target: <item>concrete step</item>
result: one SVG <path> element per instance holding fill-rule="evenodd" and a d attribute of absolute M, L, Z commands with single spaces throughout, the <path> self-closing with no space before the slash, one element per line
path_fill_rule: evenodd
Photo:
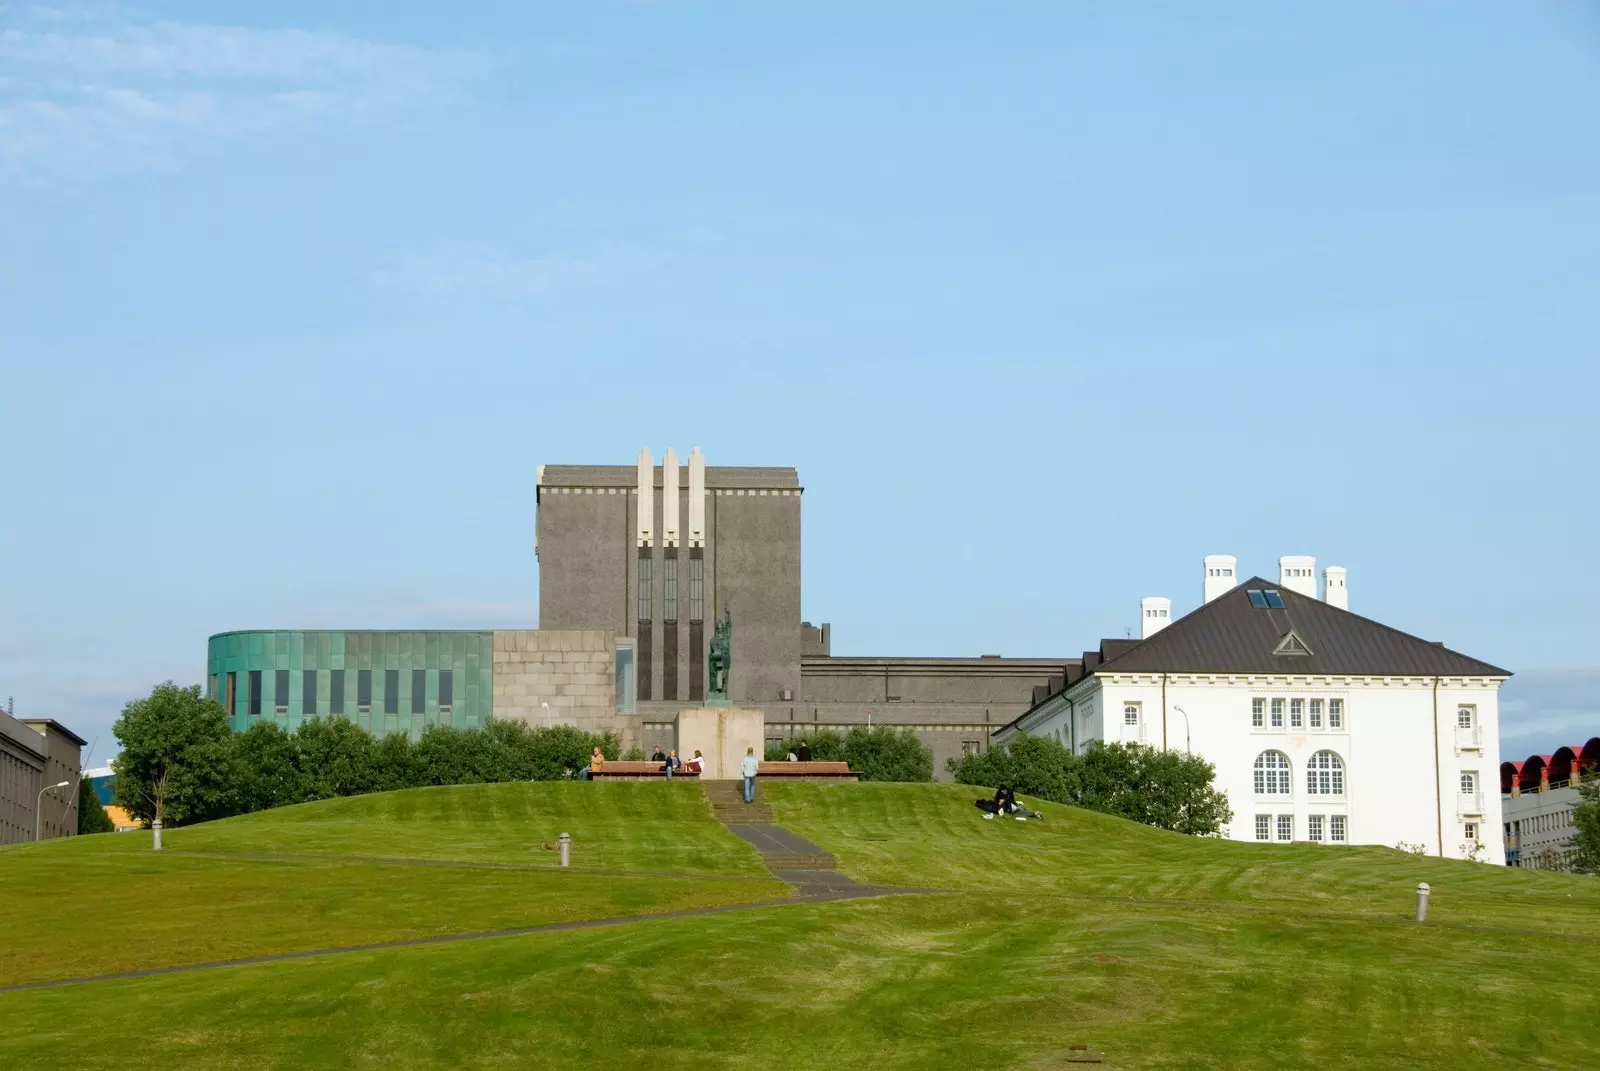
<path fill-rule="evenodd" d="M 835 868 L 835 862 L 831 855 L 767 854 L 762 856 L 763 863 L 771 870 L 789 870 L 830 871 Z"/>

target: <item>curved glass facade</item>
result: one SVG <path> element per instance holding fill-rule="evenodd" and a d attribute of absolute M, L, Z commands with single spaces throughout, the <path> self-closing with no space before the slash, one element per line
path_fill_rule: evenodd
<path fill-rule="evenodd" d="M 235 732 L 268 718 L 290 731 L 307 718 L 329 716 L 350 718 L 376 736 L 403 731 L 416 738 L 427 725 L 442 724 L 465 728 L 482 726 L 492 713 L 493 631 L 336 631 L 266 630 L 221 633 L 208 639 L 207 693 L 223 703 Z"/>

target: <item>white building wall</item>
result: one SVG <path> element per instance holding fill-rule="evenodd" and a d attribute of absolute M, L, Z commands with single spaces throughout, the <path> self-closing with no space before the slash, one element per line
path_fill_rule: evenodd
<path fill-rule="evenodd" d="M 1090 678 L 1068 692 L 1082 710 L 1093 710 L 1079 750 L 1095 739 L 1190 749 L 1215 764 L 1217 789 L 1226 793 L 1235 816 L 1225 834 L 1235 840 L 1255 841 L 1255 815 L 1270 814 L 1275 839 L 1278 814 L 1293 815 L 1293 840 L 1306 840 L 1310 815 L 1324 815 L 1324 839 L 1330 835 L 1332 814 L 1346 816 L 1347 843 L 1373 845 L 1422 844 L 1429 854 L 1439 854 L 1441 825 L 1445 857 L 1465 857 L 1464 821 L 1476 822 L 1482 861 L 1503 864 L 1501 801 L 1498 791 L 1498 680 L 1440 682 L 1436 721 L 1433 678 L 1167 677 L 1163 699 L 1162 675 L 1101 675 Z M 1254 790 L 1255 758 L 1268 749 L 1282 752 L 1290 760 L 1290 794 L 1258 798 Z M 1312 756 L 1323 749 L 1334 751 L 1344 762 L 1344 796 L 1313 795 L 1307 791 L 1307 770 Z M 1040 711 L 1042 718 L 1026 727 L 1032 735 L 1051 735 L 1066 725 L 1068 707 L 1064 699 Z M 1461 814 L 1459 784 L 1463 770 L 1478 774 L 1477 814 Z M 1477 733 L 1456 735 L 1457 708 L 1464 703 L 1476 709 Z M 1328 700 L 1343 700 L 1343 730 L 1329 730 Z M 1311 699 L 1323 699 L 1323 729 L 1310 728 Z M 1122 711 L 1130 702 L 1140 705 L 1140 726 L 1125 726 Z M 1266 700 L 1262 729 L 1252 727 L 1252 699 Z M 1271 699 L 1284 700 L 1283 728 L 1271 725 Z M 1292 699 L 1305 700 L 1300 728 L 1292 725 Z"/>

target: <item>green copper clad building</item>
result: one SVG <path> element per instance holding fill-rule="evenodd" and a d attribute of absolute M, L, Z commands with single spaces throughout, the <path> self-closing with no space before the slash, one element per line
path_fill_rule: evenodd
<path fill-rule="evenodd" d="M 267 718 L 290 731 L 311 717 L 347 717 L 377 736 L 403 731 L 415 738 L 430 724 L 475 729 L 493 716 L 538 722 L 572 724 L 597 731 L 630 729 L 634 691 L 632 643 L 602 632 L 535 630 L 359 631 L 255 630 L 214 634 L 208 644 L 207 690 L 223 704 L 236 732 Z"/>

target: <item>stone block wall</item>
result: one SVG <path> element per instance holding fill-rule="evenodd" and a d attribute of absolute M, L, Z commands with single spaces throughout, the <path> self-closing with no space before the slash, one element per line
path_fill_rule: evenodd
<path fill-rule="evenodd" d="M 597 733 L 613 731 L 622 736 L 624 749 L 633 745 L 633 720 L 619 715 L 616 709 L 615 658 L 615 636 L 609 631 L 574 630 L 503 630 L 493 633 L 493 716 L 500 719 L 521 720 L 535 727 L 547 724 L 543 705 L 548 702 L 550 721 Z"/>

